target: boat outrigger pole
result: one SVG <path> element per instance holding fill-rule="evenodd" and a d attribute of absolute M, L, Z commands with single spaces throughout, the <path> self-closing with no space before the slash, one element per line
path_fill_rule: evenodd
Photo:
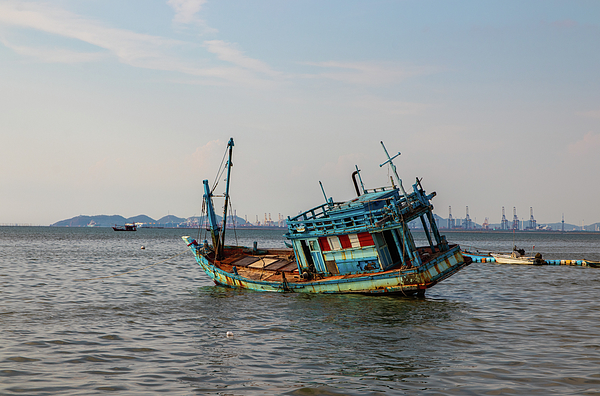
<path fill-rule="evenodd" d="M 232 151 L 234 144 L 233 138 L 230 138 L 229 143 L 228 141 L 229 156 L 227 164 L 227 175 L 226 184 L 225 199 L 223 217 L 223 223 L 221 237 L 222 239 L 219 245 L 219 249 L 216 253 L 217 255 L 217 259 L 221 260 L 223 249 L 225 242 L 225 233 L 227 217 L 227 214 L 229 199 L 230 176 L 232 164 Z M 232 220 L 235 221 L 235 219 Z"/>

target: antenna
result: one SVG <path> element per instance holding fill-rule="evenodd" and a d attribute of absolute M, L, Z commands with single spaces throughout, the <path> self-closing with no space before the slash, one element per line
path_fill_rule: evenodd
<path fill-rule="evenodd" d="M 406 192 L 404 188 L 403 189 L 402 181 L 399 177 L 397 173 L 396 166 L 394 165 L 392 160 L 402 154 L 399 151 L 394 157 L 390 157 L 386 148 L 382 140 L 380 142 L 384 150 L 386 155 L 389 159 L 380 165 L 381 168 L 385 164 L 389 163 L 392 169 L 393 173 L 400 188 L 407 203 L 408 203 L 408 200 Z"/>
<path fill-rule="evenodd" d="M 319 182 L 320 186 L 324 196 L 325 200 L 329 207 L 332 207 L 332 202 L 329 200 L 328 199 L 323 186 L 320 180 Z"/>

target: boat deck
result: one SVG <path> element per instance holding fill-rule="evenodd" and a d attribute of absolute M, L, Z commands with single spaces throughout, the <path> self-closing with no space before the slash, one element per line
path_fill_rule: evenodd
<path fill-rule="evenodd" d="M 263 250 L 258 254 L 246 248 L 228 246 L 225 250 L 225 259 L 216 262 L 212 253 L 205 257 L 221 270 L 231 273 L 235 273 L 244 278 L 252 280 L 279 282 L 285 281 L 295 283 L 312 282 L 320 280 L 335 280 L 350 279 L 364 276 L 366 272 L 348 274 L 324 276 L 319 279 L 305 280 L 300 276 L 294 254 L 292 249 L 277 249 Z M 423 265 L 443 254 L 438 250 L 433 253 L 430 247 L 418 247 L 418 251 L 421 257 Z M 367 273 L 373 275 L 386 274 L 398 271 L 403 272 L 414 272 L 415 268 L 409 265 L 403 267 L 399 264 L 384 271 L 373 271 Z"/>

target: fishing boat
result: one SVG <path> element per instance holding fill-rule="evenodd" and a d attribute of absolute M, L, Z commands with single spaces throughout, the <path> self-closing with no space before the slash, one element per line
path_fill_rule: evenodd
<path fill-rule="evenodd" d="M 112 227 L 114 231 L 137 231 L 137 227 L 135 223 L 131 223 L 133 224 L 126 224 L 123 226 L 118 226 L 116 225 Z"/>
<path fill-rule="evenodd" d="M 534 256 L 526 256 L 525 251 L 514 246 L 512 253 L 508 254 L 495 253 L 491 253 L 491 256 L 494 257 L 496 263 L 501 264 L 512 264 L 535 265 L 542 265 L 547 263 L 543 259 L 541 254 L 539 252 Z"/>
<path fill-rule="evenodd" d="M 379 166 L 390 165 L 395 179 L 390 186 L 368 190 L 364 188 L 358 167 L 351 173 L 357 197 L 343 202 L 336 202 L 325 195 L 325 203 L 287 219 L 287 249 L 259 249 L 255 241 L 253 247 L 225 246 L 226 222 L 218 223 L 213 204 L 214 188 L 209 188 L 208 180 L 204 180 L 204 205 L 212 244 L 206 239 L 201 243 L 189 236 L 182 237 L 193 253 L 198 264 L 217 285 L 261 291 L 313 293 L 359 293 L 366 294 L 389 293 L 424 296 L 425 290 L 446 279 L 471 263 L 471 258 L 464 258 L 458 245 L 449 243 L 439 231 L 434 219 L 430 201 L 436 193 L 426 194 L 418 178 L 411 193 L 406 192 L 392 160 L 401 154 L 390 157 L 382 141 L 381 143 L 388 160 Z M 416 247 L 409 223 L 414 220 L 420 220 L 428 242 L 426 246 Z M 229 156 L 225 166 L 227 171 L 223 220 L 227 217 L 233 144 L 230 138 L 227 148 Z"/>

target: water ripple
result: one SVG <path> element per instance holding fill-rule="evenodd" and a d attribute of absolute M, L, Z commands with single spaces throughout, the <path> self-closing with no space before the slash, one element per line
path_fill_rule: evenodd
<path fill-rule="evenodd" d="M 0 229 L 2 308 L 0 312 L 0 394 L 72 395 L 109 393 L 135 395 L 148 393 L 246 395 L 361 395 L 426 394 L 465 395 L 526 394 L 600 394 L 600 325 L 593 314 L 599 310 L 600 270 L 590 268 L 501 266 L 494 264 L 475 264 L 428 291 L 426 299 L 385 296 L 327 296 L 257 293 L 215 287 L 200 271 L 189 254 L 146 271 L 100 281 L 76 282 L 72 279 L 100 277 L 139 268 L 172 256 L 183 249 L 179 230 L 142 230 L 129 236 L 101 229 L 4 228 Z M 567 241 L 557 235 L 533 242 L 549 249 L 550 254 L 582 251 L 587 257 L 597 253 L 598 239 L 569 236 Z M 251 245 L 256 238 L 261 246 L 280 244 L 278 232 L 254 235 L 248 231 L 240 237 Z M 475 235 L 470 242 L 490 247 L 500 247 L 513 241 Z"/>

